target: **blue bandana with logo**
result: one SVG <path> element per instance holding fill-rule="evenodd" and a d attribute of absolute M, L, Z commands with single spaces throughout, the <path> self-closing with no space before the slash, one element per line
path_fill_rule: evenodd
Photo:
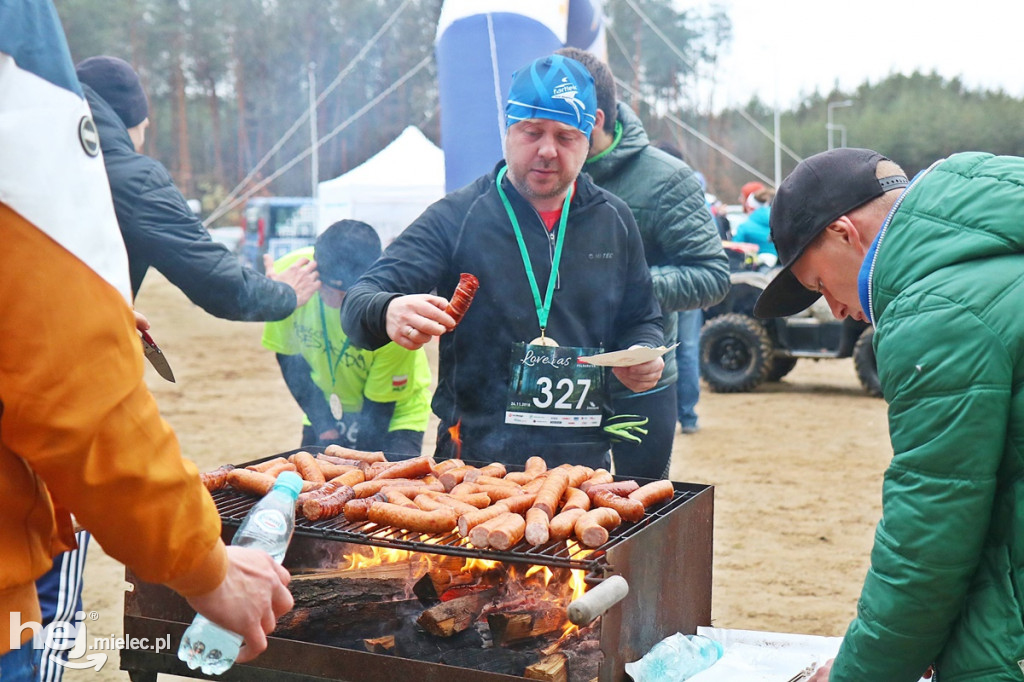
<path fill-rule="evenodd" d="M 528 66 L 514 73 L 505 110 L 506 114 L 506 128 L 523 120 L 540 118 L 553 120 L 576 127 L 589 138 L 595 122 L 596 95 L 593 77 L 582 64 L 575 60 L 559 55 L 551 55 L 536 60 Z"/>

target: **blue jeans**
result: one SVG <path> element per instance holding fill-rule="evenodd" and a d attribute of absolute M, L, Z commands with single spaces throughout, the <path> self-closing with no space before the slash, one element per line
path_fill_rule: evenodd
<path fill-rule="evenodd" d="M 38 678 L 39 667 L 43 649 L 34 649 L 32 639 L 22 644 L 20 648 L 12 650 L 0 657 L 0 682 L 35 682 Z"/>
<path fill-rule="evenodd" d="M 700 388 L 699 361 L 699 344 L 700 332 L 703 322 L 703 311 L 699 309 L 678 312 L 678 345 L 675 351 L 678 375 L 677 384 L 678 408 L 678 420 L 681 427 L 697 427 L 697 415 L 694 409 L 699 399 Z"/>

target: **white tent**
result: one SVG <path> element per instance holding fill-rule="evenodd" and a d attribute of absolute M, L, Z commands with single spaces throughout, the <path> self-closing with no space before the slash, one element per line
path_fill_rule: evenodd
<path fill-rule="evenodd" d="M 323 231 L 335 221 L 346 218 L 360 220 L 374 226 L 385 247 L 429 205 L 444 195 L 444 152 L 424 136 L 416 126 L 409 126 L 394 140 L 382 150 L 359 166 L 336 178 L 318 183 L 319 231 Z"/>

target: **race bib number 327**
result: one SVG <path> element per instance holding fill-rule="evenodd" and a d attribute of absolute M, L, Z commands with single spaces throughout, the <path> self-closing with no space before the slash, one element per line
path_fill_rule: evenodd
<path fill-rule="evenodd" d="M 518 343 L 513 346 L 510 361 L 511 378 L 506 409 L 505 423 L 520 425 L 564 427 L 599 427 L 602 420 L 601 406 L 604 402 L 604 373 L 601 367 L 578 363 L 576 358 L 594 353 L 595 349 L 572 347 L 555 347 Z"/>

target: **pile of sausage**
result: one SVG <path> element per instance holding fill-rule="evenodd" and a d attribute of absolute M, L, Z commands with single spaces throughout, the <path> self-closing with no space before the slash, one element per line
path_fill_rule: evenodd
<path fill-rule="evenodd" d="M 640 522 L 648 508 L 671 500 L 675 491 L 670 481 L 660 480 L 641 486 L 634 480 L 615 481 L 609 471 L 577 465 L 563 465 L 550 469 L 541 457 L 530 457 L 523 471 L 508 472 L 500 462 L 478 467 L 456 460 L 435 461 L 427 456 L 389 463 L 383 453 L 358 451 L 333 445 L 317 456 L 304 451 L 243 468 L 225 466 L 200 475 L 211 492 L 228 486 L 248 494 L 265 495 L 281 471 L 297 471 L 305 481 L 297 502 L 297 512 L 313 522 L 342 515 L 350 522 L 366 521 L 415 532 L 442 534 L 456 529 L 476 547 L 506 550 L 524 540 L 534 546 L 575 537 L 585 547 L 597 547 L 608 541 L 609 532 L 624 522 Z"/>

